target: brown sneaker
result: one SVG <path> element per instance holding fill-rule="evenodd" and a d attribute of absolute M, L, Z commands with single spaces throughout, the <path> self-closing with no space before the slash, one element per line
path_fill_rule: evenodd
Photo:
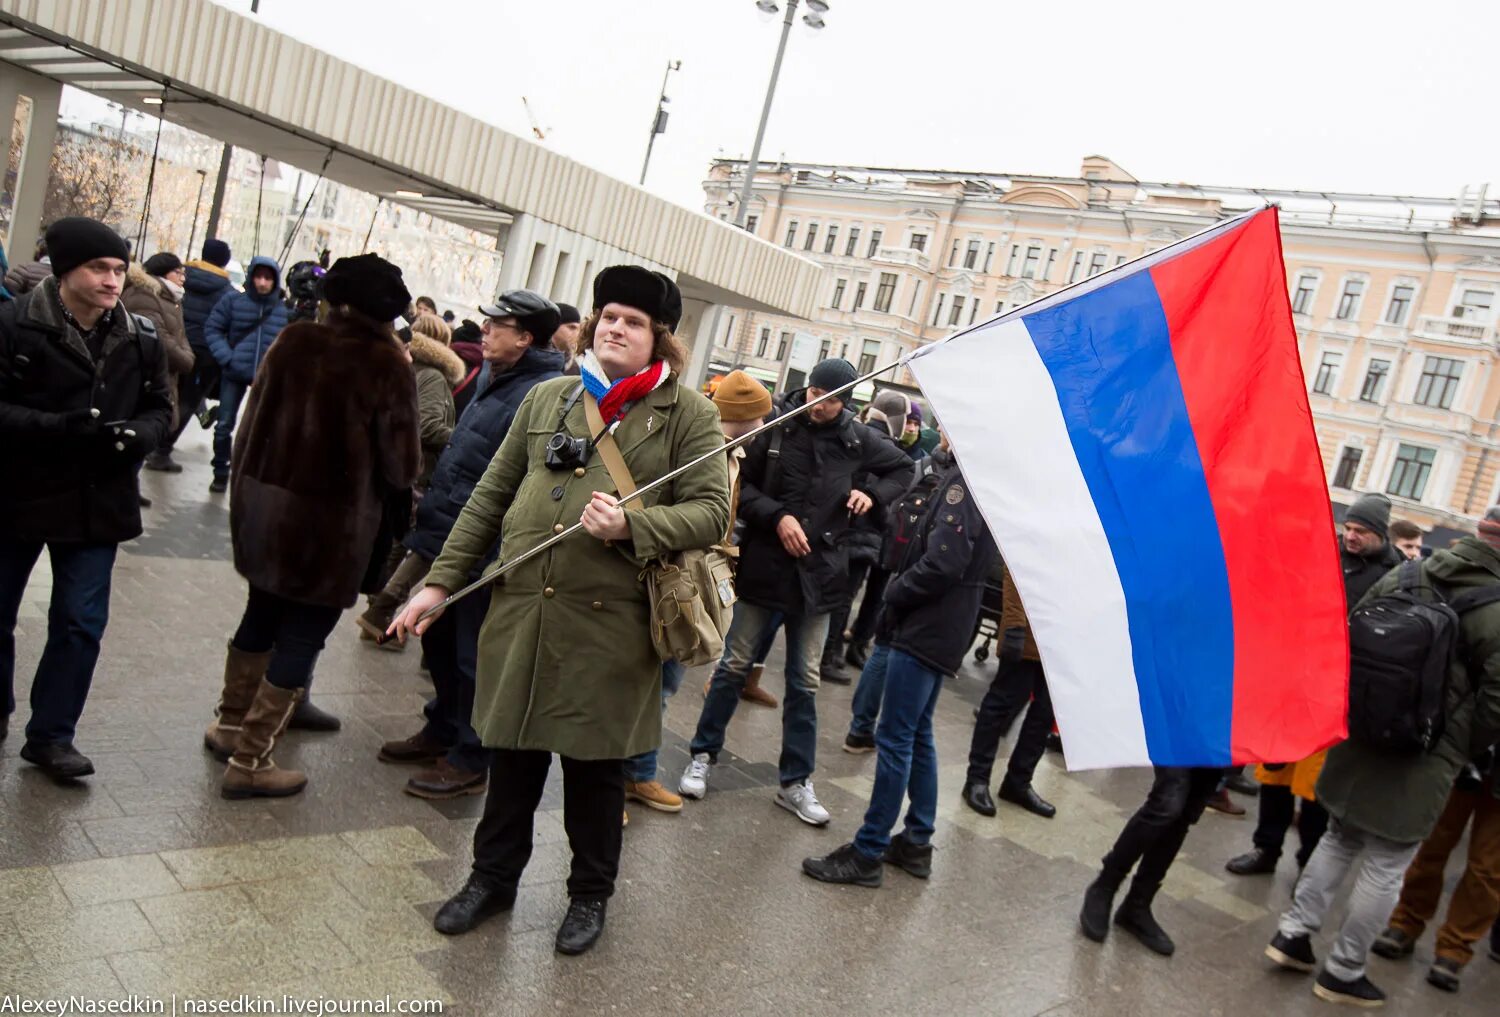
<path fill-rule="evenodd" d="M 434 767 L 420 772 L 409 780 L 404 789 L 405 793 L 429 800 L 444 800 L 467 796 L 484 794 L 487 788 L 487 773 L 467 771 L 454 766 L 445 758 L 437 761 Z"/>
<path fill-rule="evenodd" d="M 682 798 L 669 790 L 657 780 L 642 782 L 625 782 L 625 799 L 637 801 L 654 810 L 671 813 L 681 812 L 683 805 Z"/>
<path fill-rule="evenodd" d="M 424 730 L 406 739 L 390 741 L 383 744 L 378 753 L 379 760 L 388 763 L 430 765 L 435 763 L 448 751 L 448 746 L 443 745 L 428 737 Z"/>

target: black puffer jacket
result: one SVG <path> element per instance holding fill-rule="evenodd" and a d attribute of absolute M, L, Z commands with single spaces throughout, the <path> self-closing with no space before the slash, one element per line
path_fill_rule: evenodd
<path fill-rule="evenodd" d="M 846 503 L 857 478 L 869 477 L 865 491 L 879 507 L 889 505 L 901 494 L 911 476 L 912 463 L 892 441 L 883 439 L 846 410 L 827 424 L 814 424 L 805 413 L 763 434 L 748 445 L 740 476 L 739 517 L 745 522 L 736 586 L 738 597 L 758 606 L 800 614 L 826 613 L 839 607 L 847 598 L 851 517 Z M 798 560 L 786 553 L 776 532 L 777 521 L 788 515 L 800 522 L 812 551 Z M 805 392 L 795 392 L 787 400 L 788 409 L 805 403 Z M 774 445 L 777 465 L 767 475 Z"/>
<path fill-rule="evenodd" d="M 231 286 L 231 281 L 226 271 L 205 261 L 193 261 L 186 264 L 182 305 L 182 313 L 185 331 L 189 342 L 196 352 L 212 358 L 204 332 L 204 325 L 210 313 Z"/>
<path fill-rule="evenodd" d="M 986 579 L 998 559 L 998 550 L 959 468 L 955 464 L 945 472 L 930 502 L 916 542 L 909 546 L 903 567 L 887 586 L 877 640 L 913 656 L 934 669 L 948 675 L 955 674 L 973 637 Z"/>
<path fill-rule="evenodd" d="M 142 458 L 170 426 L 172 417 L 167 362 L 160 339 L 141 328 L 122 307 L 116 306 L 97 363 L 79 335 L 63 318 L 56 278 L 50 277 L 18 299 L 0 304 L 0 490 L 0 534 L 15 540 L 120 543 L 142 533 L 137 476 Z M 115 449 L 116 437 L 102 427 L 69 426 L 69 416 L 84 418 L 90 408 L 98 410 L 97 426 L 126 420 L 135 437 L 126 452 Z"/>
<path fill-rule="evenodd" d="M 1351 610 L 1383 576 L 1406 560 L 1391 544 L 1386 543 L 1378 550 L 1368 555 L 1353 555 L 1340 543 L 1340 555 L 1346 589 L 1346 610 Z"/>
<path fill-rule="evenodd" d="M 427 492 L 418 505 L 415 525 L 405 538 L 407 548 L 430 560 L 436 559 L 474 488 L 487 469 L 525 396 L 539 383 L 560 376 L 564 361 L 562 355 L 550 348 L 529 347 L 514 366 L 491 379 L 464 410 L 436 464 Z"/>

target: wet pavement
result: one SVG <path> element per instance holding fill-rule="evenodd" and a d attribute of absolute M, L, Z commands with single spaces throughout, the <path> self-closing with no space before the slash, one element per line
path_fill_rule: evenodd
<path fill-rule="evenodd" d="M 606 935 L 584 958 L 557 957 L 551 940 L 565 907 L 566 846 L 556 766 L 537 823 L 537 845 L 514 911 L 456 940 L 437 935 L 429 923 L 440 902 L 464 880 L 480 798 L 430 803 L 401 793 L 408 769 L 375 761 L 380 742 L 416 731 L 427 688 L 415 649 L 393 654 L 359 642 L 349 612 L 319 662 L 313 699 L 345 720 L 339 734 L 289 734 L 276 758 L 311 775 L 308 791 L 291 799 L 232 804 L 217 795 L 221 769 L 200 745 L 219 688 L 224 647 L 243 605 L 244 585 L 229 564 L 226 497 L 208 495 L 207 439 L 193 427 L 180 454 L 182 475 L 144 474 L 147 534 L 121 549 L 103 655 L 77 741 L 99 772 L 80 786 L 60 789 L 17 758 L 30 681 L 44 636 L 48 576 L 44 557 L 23 605 L 17 639 L 18 712 L 0 752 L 0 996 L 149 1000 L 246 999 L 439 1000 L 448 1014 L 725 1014 L 1102 1015 L 1324 1014 L 1307 977 L 1276 972 L 1261 956 L 1296 871 L 1289 857 L 1274 877 L 1233 878 L 1222 863 L 1248 846 L 1255 803 L 1244 820 L 1209 813 L 1191 834 L 1156 909 L 1180 949 L 1164 960 L 1124 935 L 1097 947 L 1077 933 L 1077 905 L 1094 866 L 1150 783 L 1146 771 L 1067 774 L 1049 753 L 1035 783 L 1060 812 L 1048 822 L 1005 804 L 993 820 L 968 812 L 957 799 L 976 706 L 994 670 L 971 661 L 942 694 L 936 716 L 942 790 L 933 878 L 924 882 L 888 868 L 881 890 L 819 885 L 800 874 L 799 860 L 847 841 L 861 820 L 875 758 L 840 752 L 852 690 L 827 683 L 820 692 L 819 795 L 834 816 L 830 829 L 812 829 L 773 804 L 780 715 L 742 703 L 707 798 L 672 816 L 633 806 Z M 1500 994 L 1500 966 L 1479 953 L 1456 997 L 1425 985 L 1431 935 L 1405 963 L 1371 959 L 1371 977 L 1392 995 L 1392 1013 L 1490 1015 Z M 669 709 L 661 778 L 674 788 L 701 702 L 705 669 L 693 670 Z M 779 645 L 765 684 L 780 693 Z"/>

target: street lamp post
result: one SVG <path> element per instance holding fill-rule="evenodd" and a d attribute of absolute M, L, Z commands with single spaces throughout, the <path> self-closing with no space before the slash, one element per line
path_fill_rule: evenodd
<path fill-rule="evenodd" d="M 681 60 L 673 60 L 667 62 L 658 104 L 656 109 L 648 138 L 648 143 L 639 182 L 642 187 L 645 181 L 655 137 L 665 132 L 668 117 L 668 113 L 665 107 L 670 101 L 666 93 L 667 80 L 671 72 L 680 70 Z"/>
<path fill-rule="evenodd" d="M 744 227 L 755 175 L 758 169 L 759 156 L 787 43 L 799 0 L 786 0 L 787 7 L 779 43 L 756 135 L 735 214 L 734 225 Z M 825 24 L 821 17 L 830 8 L 826 0 L 806 0 L 810 13 L 802 19 L 810 28 L 821 29 Z M 767 14 L 776 14 L 779 9 L 775 0 L 757 0 L 756 7 Z"/>

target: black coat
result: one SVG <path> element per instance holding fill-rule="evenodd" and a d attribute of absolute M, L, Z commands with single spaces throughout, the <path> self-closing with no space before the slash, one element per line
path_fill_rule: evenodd
<path fill-rule="evenodd" d="M 231 286 L 231 280 L 223 270 L 204 262 L 192 262 L 186 265 L 182 303 L 182 312 L 185 331 L 190 344 L 198 352 L 209 355 L 209 349 L 204 332 L 204 325 L 210 313 Z"/>
<path fill-rule="evenodd" d="M 917 541 L 909 546 L 904 564 L 886 588 L 878 641 L 909 654 L 943 674 L 955 674 L 974 635 L 986 579 L 998 559 L 998 550 L 958 466 L 947 469 L 932 498 Z"/>
<path fill-rule="evenodd" d="M 37 541 L 120 543 L 142 533 L 137 476 L 142 458 L 170 427 L 172 416 L 167 362 L 161 341 L 117 305 L 97 365 L 78 333 L 63 319 L 56 280 L 51 277 L 18 299 L 0 305 L 0 492 L 0 533 L 7 538 Z M 117 437 L 99 425 L 127 421 L 135 436 L 124 452 L 114 448 Z M 90 407 L 99 411 L 93 427 L 83 422 Z"/>
<path fill-rule="evenodd" d="M 437 462 L 430 485 L 418 506 L 415 525 L 404 541 L 407 548 L 430 560 L 436 559 L 473 490 L 494 457 L 524 397 L 539 383 L 560 376 L 565 358 L 553 349 L 531 346 L 514 366 L 491 379 L 473 398 L 457 422 Z"/>
<path fill-rule="evenodd" d="M 1406 560 L 1391 544 L 1387 543 L 1371 555 L 1353 555 L 1341 545 L 1340 552 L 1346 590 L 1346 610 L 1351 610 L 1385 574 Z"/>
<path fill-rule="evenodd" d="M 816 425 L 804 414 L 764 433 L 748 445 L 740 476 L 739 518 L 745 522 L 736 585 L 738 597 L 758 606 L 800 614 L 817 614 L 835 610 L 848 600 L 850 517 L 846 502 L 857 478 L 869 477 L 865 491 L 879 507 L 889 505 L 901 494 L 910 478 L 913 464 L 893 442 L 883 439 L 846 410 L 828 424 Z M 787 555 L 776 532 L 777 521 L 788 515 L 800 522 L 812 551 L 800 559 Z M 800 391 L 788 398 L 789 408 L 802 404 L 806 396 Z M 768 472 L 773 444 L 779 444 L 776 468 Z"/>

